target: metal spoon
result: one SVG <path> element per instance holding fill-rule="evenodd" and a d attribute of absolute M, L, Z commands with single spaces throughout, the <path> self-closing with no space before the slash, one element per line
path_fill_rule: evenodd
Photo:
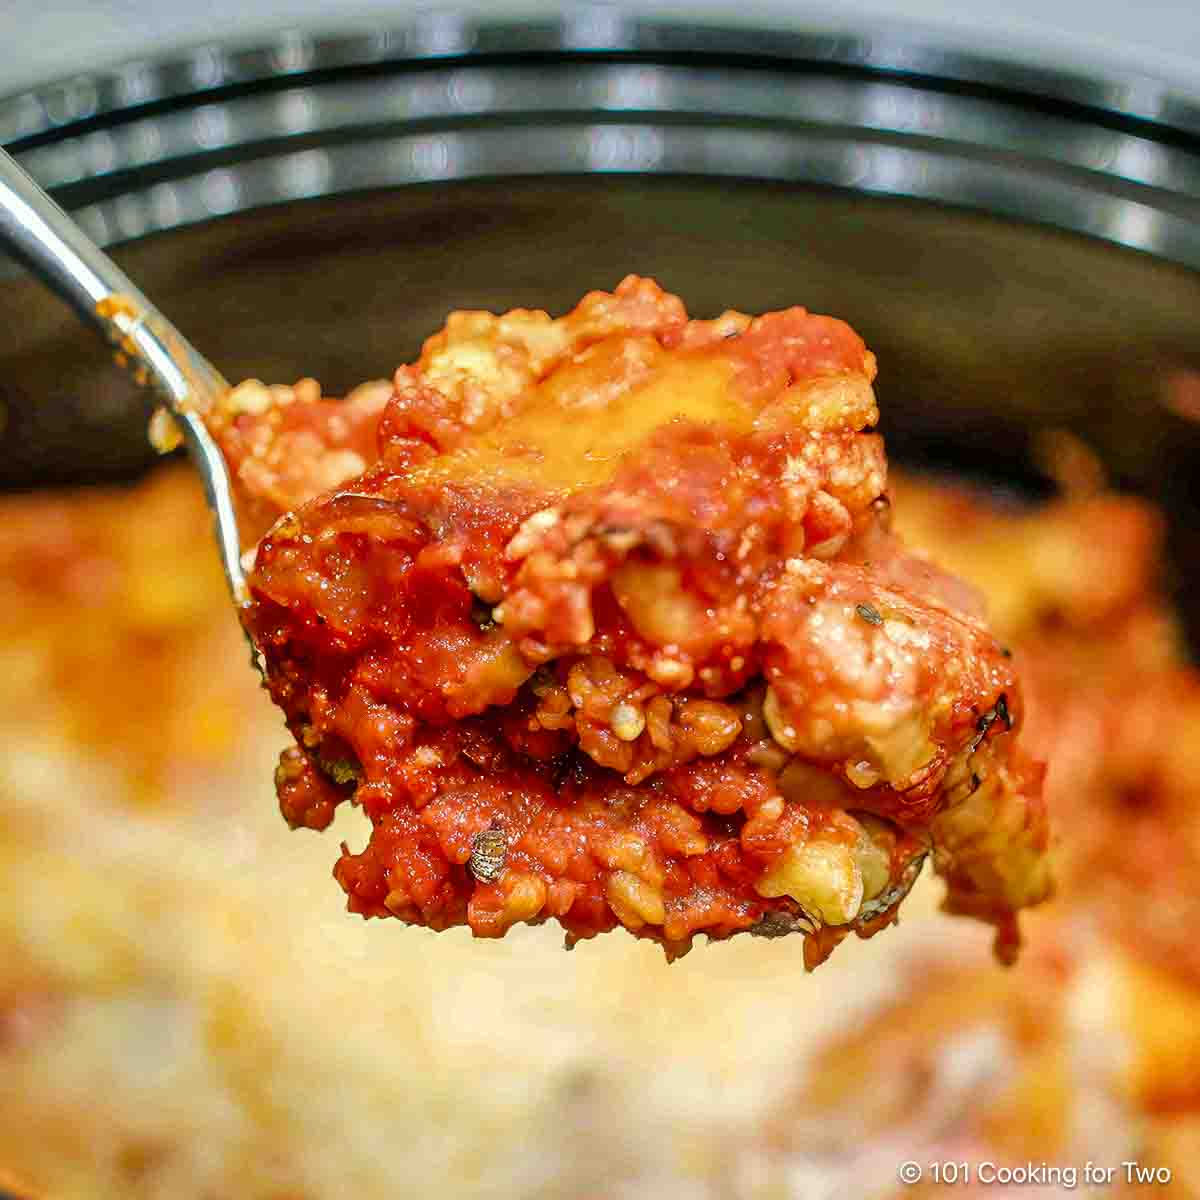
<path fill-rule="evenodd" d="M 240 560 L 240 543 L 229 474 L 220 451 L 201 418 L 229 386 L 214 366 L 205 359 L 6 151 L 0 148 L 0 240 L 42 280 L 113 345 L 138 382 L 154 386 L 179 427 L 193 461 L 203 479 L 224 571 L 239 615 L 248 605 L 249 595 Z"/>

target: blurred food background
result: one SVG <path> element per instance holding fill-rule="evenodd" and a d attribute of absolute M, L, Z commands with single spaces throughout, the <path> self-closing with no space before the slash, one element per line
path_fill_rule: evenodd
<path fill-rule="evenodd" d="M 565 955 L 553 929 L 520 929 L 497 943 L 358 921 L 329 875 L 338 837 L 360 845 L 367 823 L 345 811 L 327 834 L 289 833 L 275 807 L 270 774 L 286 733 L 252 673 L 224 592 L 197 485 L 183 463 L 150 466 L 143 400 L 60 306 L 12 268 L 0 286 L 0 1038 L 0 1186 L 21 1197 L 643 1197 L 749 1200 L 924 1194 L 934 1160 L 1075 1166 L 1116 1167 L 1102 1195 L 1131 1194 L 1121 1162 L 1170 1171 L 1160 1195 L 1200 1196 L 1200 961 L 1192 934 L 1200 906 L 1200 677 L 1188 663 L 1200 616 L 1200 448 L 1194 396 L 1200 363 L 1200 115 L 1198 18 L 1183 6 L 971 8 L 811 10 L 683 5 L 386 9 L 240 5 L 209 14 L 113 0 L 81 7 L 11 0 L 0 17 L 0 137 L 232 377 L 317 378 L 334 394 L 409 359 L 452 307 L 565 306 L 631 270 L 655 275 L 698 315 L 799 303 L 849 319 L 879 355 L 884 428 L 897 459 L 896 512 L 912 543 L 979 584 L 1032 681 L 1030 732 L 1051 762 L 1048 791 L 1060 825 L 1060 895 L 1030 920 L 1019 966 L 995 967 L 986 929 L 937 914 L 939 885 L 925 881 L 896 929 L 843 950 L 811 978 L 787 939 L 705 946 L 668 968 L 655 948 L 612 934 Z M 927 1171 L 916 1188 L 897 1182 L 908 1159 Z"/>

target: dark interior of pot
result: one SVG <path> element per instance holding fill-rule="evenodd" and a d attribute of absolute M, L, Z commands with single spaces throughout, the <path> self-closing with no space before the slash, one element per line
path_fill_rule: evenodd
<path fill-rule="evenodd" d="M 795 303 L 849 319 L 878 355 L 883 428 L 894 460 L 1034 490 L 1044 488 L 1033 447 L 1042 430 L 1069 429 L 1095 450 L 1117 484 L 1155 498 L 1169 515 L 1174 584 L 1196 635 L 1200 622 L 1200 428 L 1174 399 L 1200 365 L 1200 273 L 1085 237 L 938 205 L 781 183 L 623 175 L 522 178 L 417 186 L 281 205 L 141 239 L 115 251 L 122 265 L 229 377 L 289 381 L 309 373 L 332 395 L 408 361 L 451 308 L 568 307 L 587 289 L 612 287 L 627 271 L 653 275 L 702 316 L 733 306 L 754 313 Z M 0 484 L 12 488 L 130 478 L 150 466 L 142 403 L 129 381 L 60 304 L 27 278 L 0 289 Z"/>

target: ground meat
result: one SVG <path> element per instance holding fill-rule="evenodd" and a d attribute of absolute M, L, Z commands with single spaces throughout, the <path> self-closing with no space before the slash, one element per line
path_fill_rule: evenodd
<path fill-rule="evenodd" d="M 889 922 L 928 850 L 949 882 L 951 907 L 994 921 L 1006 956 L 1015 945 L 1014 912 L 1047 894 L 1041 772 L 1015 748 L 1024 705 L 1012 663 L 980 620 L 971 591 L 905 553 L 888 528 L 886 467 L 873 392 L 874 358 L 847 324 L 801 310 L 689 322 L 680 300 L 633 276 L 611 293 L 593 293 L 559 321 L 540 313 L 456 313 L 385 392 L 374 384 L 342 403 L 322 399 L 311 380 L 283 390 L 243 383 L 209 419 L 257 513 L 285 511 L 257 545 L 249 626 L 267 662 L 268 686 L 297 740 L 277 775 L 286 819 L 323 828 L 338 801 L 352 795 L 374 828 L 362 853 L 344 851 L 335 871 L 354 911 L 441 927 L 467 922 L 478 936 L 499 936 L 516 922 L 558 919 L 571 941 L 622 925 L 681 954 L 696 933 L 801 930 L 813 964 L 851 930 L 867 937 Z"/>

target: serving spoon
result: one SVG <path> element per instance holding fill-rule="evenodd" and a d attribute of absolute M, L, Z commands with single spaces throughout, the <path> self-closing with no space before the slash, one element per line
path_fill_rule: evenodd
<path fill-rule="evenodd" d="M 225 576 L 240 616 L 249 605 L 249 594 L 241 562 L 239 535 L 229 473 L 219 448 L 204 424 L 203 416 L 230 387 L 217 369 L 200 353 L 8 153 L 0 147 L 0 241 L 114 347 L 117 360 L 129 369 L 138 383 L 153 387 L 177 424 L 190 455 L 203 480 Z"/>

